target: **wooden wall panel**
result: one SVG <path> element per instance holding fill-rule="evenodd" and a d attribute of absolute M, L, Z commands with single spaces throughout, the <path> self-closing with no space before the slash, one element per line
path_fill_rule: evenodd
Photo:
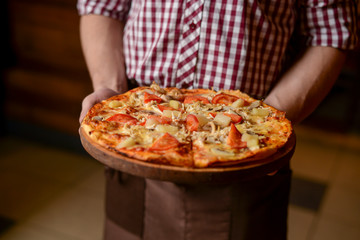
<path fill-rule="evenodd" d="M 79 18 L 74 4 L 73 8 L 68 8 L 55 5 L 43 5 L 37 4 L 32 1 L 11 1 L 10 7 L 10 17 L 13 45 L 19 64 L 26 64 L 30 62 L 48 65 L 58 68 L 65 68 L 71 70 L 83 70 L 85 67 L 80 45 L 79 30 Z"/>
<path fill-rule="evenodd" d="M 10 0 L 8 4 L 8 8 L 10 36 L 10 47 L 14 56 L 8 56 L 16 60 L 5 69 L 2 75 L 5 87 L 5 112 L 7 119 L 19 121 L 45 126 L 72 134 L 77 134 L 79 124 L 78 119 L 81 108 L 81 101 L 92 89 L 81 49 L 79 34 L 79 18 L 76 8 L 76 0 Z"/>

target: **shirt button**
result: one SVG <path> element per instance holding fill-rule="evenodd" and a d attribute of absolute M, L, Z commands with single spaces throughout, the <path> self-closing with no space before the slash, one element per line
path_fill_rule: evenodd
<path fill-rule="evenodd" d="M 189 26 L 191 30 L 192 28 L 192 30 L 196 29 L 196 25 L 193 21 Z"/>

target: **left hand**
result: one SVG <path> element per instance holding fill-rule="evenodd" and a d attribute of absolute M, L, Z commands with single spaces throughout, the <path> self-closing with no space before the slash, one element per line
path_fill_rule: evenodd
<path fill-rule="evenodd" d="M 111 89 L 107 88 L 103 88 L 97 90 L 85 97 L 82 103 L 82 108 L 79 120 L 80 124 L 92 106 L 99 102 L 108 98 L 115 95 L 119 94 L 119 92 L 117 92 Z"/>

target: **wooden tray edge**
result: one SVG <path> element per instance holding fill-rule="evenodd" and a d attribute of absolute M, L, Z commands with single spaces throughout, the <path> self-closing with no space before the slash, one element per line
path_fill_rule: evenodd
<path fill-rule="evenodd" d="M 141 177 L 164 181 L 170 181 L 178 183 L 192 184 L 221 183 L 225 183 L 232 181 L 244 180 L 259 177 L 275 171 L 286 165 L 289 161 L 294 151 L 296 143 L 296 137 L 294 131 L 288 141 L 284 146 L 275 153 L 265 159 L 260 159 L 253 162 L 247 162 L 233 166 L 221 167 L 197 168 L 190 168 L 152 163 L 130 158 L 107 149 L 93 141 L 86 133 L 82 127 L 80 127 L 79 131 L 81 143 L 86 151 L 94 158 L 103 164 L 111 168 L 130 174 Z"/>

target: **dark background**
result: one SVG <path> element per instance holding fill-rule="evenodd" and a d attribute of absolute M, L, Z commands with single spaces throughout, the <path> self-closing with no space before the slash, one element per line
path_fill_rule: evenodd
<path fill-rule="evenodd" d="M 1 81 L 1 119 L 2 133 L 9 132 L 14 124 L 30 124 L 36 127 L 39 126 L 73 135 L 77 134 L 78 124 L 78 117 L 81 107 L 81 101 L 91 90 L 91 85 L 84 60 L 82 55 L 79 34 L 79 18 L 77 13 L 75 0 L 9 0 L 1 3 L 1 18 L 2 28 L 6 33 L 2 34 L 1 51 L 2 68 Z"/>

